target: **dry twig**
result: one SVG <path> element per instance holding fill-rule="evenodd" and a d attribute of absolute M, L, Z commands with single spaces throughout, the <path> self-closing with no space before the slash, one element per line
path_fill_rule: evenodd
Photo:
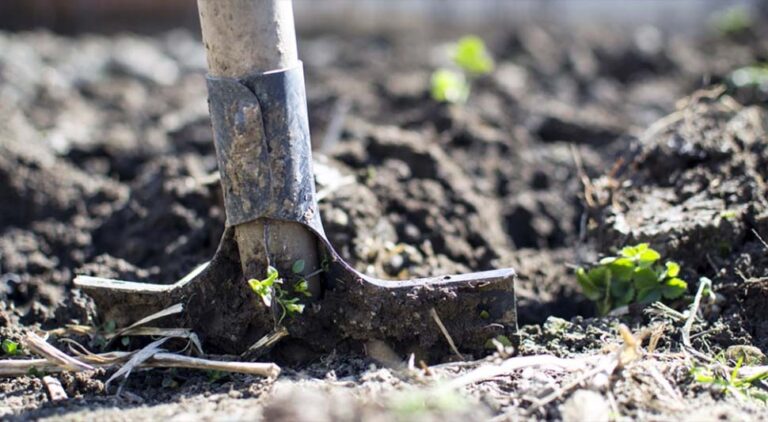
<path fill-rule="evenodd" d="M 108 390 L 110 382 L 124 375 L 124 381 L 118 389 L 118 396 L 133 369 L 139 366 L 161 350 L 160 346 L 170 338 L 166 337 L 151 343 L 139 351 L 133 354 L 125 365 L 124 365 L 107 380 L 104 388 Z"/>
<path fill-rule="evenodd" d="M 711 287 L 711 281 L 703 276 L 700 280 L 699 286 L 693 302 L 689 310 L 689 313 L 686 321 L 683 327 L 682 334 L 682 339 L 684 347 L 684 350 L 698 357 L 708 361 L 713 360 L 702 353 L 698 352 L 692 347 L 690 338 L 692 326 L 697 316 L 704 290 Z"/>
<path fill-rule="evenodd" d="M 26 348 L 32 352 L 44 357 L 47 362 L 63 369 L 63 370 L 76 372 L 83 371 L 93 370 L 94 367 L 70 356 L 64 353 L 48 343 L 42 338 L 32 332 L 28 332 L 25 336 L 22 341 Z"/>
<path fill-rule="evenodd" d="M 452 338 L 443 323 L 439 316 L 434 308 L 430 308 L 430 313 L 449 345 L 454 354 L 461 360 L 465 360 L 462 354 L 458 350 Z"/>

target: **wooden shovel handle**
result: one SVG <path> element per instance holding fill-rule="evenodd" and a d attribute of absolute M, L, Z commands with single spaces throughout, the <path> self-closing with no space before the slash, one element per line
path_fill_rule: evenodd
<path fill-rule="evenodd" d="M 291 0 L 198 0 L 198 5 L 203 39 L 207 56 L 209 72 L 212 76 L 227 77 L 239 77 L 294 66 L 298 61 L 292 4 Z"/>

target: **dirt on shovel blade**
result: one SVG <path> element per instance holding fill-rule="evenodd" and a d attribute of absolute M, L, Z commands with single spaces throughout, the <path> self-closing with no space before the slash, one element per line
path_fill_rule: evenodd
<path fill-rule="evenodd" d="M 494 73 L 474 81 L 467 105 L 438 104 L 429 97 L 429 79 L 444 42 L 459 39 L 461 31 L 421 36 L 393 33 L 348 37 L 318 32 L 299 39 L 305 67 L 320 209 L 328 237 L 343 257 L 362 272 L 393 279 L 514 267 L 519 275 L 517 288 L 520 331 L 508 349 L 489 342 L 487 355 L 465 356 L 452 362 L 412 362 L 374 341 L 361 350 L 307 357 L 302 365 L 286 361 L 302 348 L 289 339 L 259 360 L 277 361 L 284 371 L 277 380 L 241 374 L 183 369 L 135 369 L 116 395 L 120 380 L 104 386 L 116 368 L 55 375 L 69 398 L 53 402 L 42 373 L 0 379 L 0 418 L 90 420 L 224 419 L 289 421 L 550 419 L 555 420 L 758 420 L 766 417 L 766 383 L 724 387 L 693 373 L 733 368 L 735 352 L 750 356 L 741 366 L 760 367 L 768 350 L 768 201 L 768 115 L 766 85 L 735 87 L 730 72 L 768 58 L 764 22 L 735 34 L 704 30 L 683 35 L 643 28 L 521 26 L 482 34 L 497 61 Z M 63 37 L 44 32 L 0 33 L 0 339 L 18 342 L 26 331 L 59 330 L 72 323 L 113 331 L 109 321 L 100 320 L 90 299 L 71 287 L 78 274 L 170 284 L 213 256 L 225 224 L 206 100 L 202 44 L 191 33 L 176 31 L 149 37 L 130 35 Z M 666 258 L 679 262 L 689 291 L 667 308 L 632 306 L 615 316 L 597 316 L 594 304 L 582 295 L 573 270 L 637 242 L 648 242 Z M 701 276 L 713 282 L 689 331 L 693 350 L 714 360 L 709 363 L 683 348 L 684 325 Z M 57 332 L 47 340 L 70 354 L 63 337 L 73 338 L 92 351 L 102 351 L 105 338 Z M 138 350 L 150 341 L 136 337 L 107 344 L 110 350 Z M 639 352 L 619 334 L 619 323 L 644 339 Z M 610 362 L 617 351 L 631 357 L 605 371 L 594 362 Z M 464 378 L 504 363 L 507 369 L 476 379 Z M 19 354 L 1 359 L 32 359 L 23 346 Z M 162 347 L 179 351 L 179 344 L 170 341 Z"/>

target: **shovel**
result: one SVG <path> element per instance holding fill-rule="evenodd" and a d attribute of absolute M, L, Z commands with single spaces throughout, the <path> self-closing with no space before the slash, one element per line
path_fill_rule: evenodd
<path fill-rule="evenodd" d="M 192 328 L 207 347 L 226 353 L 242 353 L 280 333 L 288 333 L 288 340 L 319 354 L 335 350 L 355 350 L 370 341 L 383 342 L 398 352 L 415 351 L 431 357 L 444 357 L 450 349 L 474 353 L 481 352 L 490 338 L 512 334 L 516 328 L 515 271 L 508 269 L 392 282 L 363 275 L 346 263 L 332 247 L 324 232 L 316 202 L 302 64 L 298 59 L 291 0 L 197 0 L 209 71 L 207 78 L 211 119 L 226 210 L 226 228 L 214 258 L 171 286 L 79 276 L 74 284 L 94 299 L 102 320 L 112 320 L 124 327 L 180 302 L 185 310 L 164 319 L 165 326 Z M 247 280 L 265 278 L 276 271 L 280 281 L 265 295 L 256 294 Z M 294 304 L 287 317 L 285 303 Z"/>

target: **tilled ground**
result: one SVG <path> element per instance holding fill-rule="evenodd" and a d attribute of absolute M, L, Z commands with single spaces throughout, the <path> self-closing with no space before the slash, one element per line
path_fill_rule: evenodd
<path fill-rule="evenodd" d="M 661 335 L 657 351 L 631 362 L 601 382 L 548 365 L 507 372 L 463 387 L 464 394 L 440 389 L 442 382 L 509 357 L 503 349 L 484 361 L 445 364 L 426 371 L 383 369 L 373 356 L 330 356 L 302 367 L 286 368 L 278 382 L 239 375 L 221 377 L 192 371 L 158 370 L 133 374 L 119 397 L 104 388 L 107 372 L 59 377 L 72 400 L 50 404 L 40 379 L 25 376 L 0 382 L 0 415 L 21 419 L 61 415 L 74 419 L 214 418 L 286 420 L 445 419 L 540 417 L 578 420 L 587 415 L 651 419 L 755 417 L 764 410 L 759 401 L 740 401 L 691 382 L 691 357 L 680 350 L 682 321 L 672 313 L 631 310 L 621 317 L 595 318 L 591 304 L 579 294 L 572 268 L 630 242 L 645 241 L 682 263 L 691 292 L 673 307 L 683 312 L 701 276 L 711 277 L 720 299 L 708 305 L 695 325 L 693 346 L 713 357 L 733 345 L 753 345 L 768 351 L 768 324 L 764 321 L 768 251 L 757 235 L 768 237 L 766 186 L 768 112 L 761 94 L 717 85 L 731 70 L 767 58 L 768 46 L 760 34 L 679 36 L 644 28 L 634 32 L 605 29 L 549 29 L 533 26 L 486 36 L 498 62 L 494 74 L 477 82 L 467 106 L 436 105 L 428 96 L 429 72 L 440 63 L 440 40 L 459 36 L 382 35 L 374 37 L 309 36 L 302 39 L 322 219 L 336 249 L 361 271 L 393 279 L 511 266 L 517 270 L 521 329 L 514 355 L 549 354 L 568 359 L 608 359 L 621 342 L 616 327 L 621 321 L 637 333 L 652 329 Z M 70 288 L 75 274 L 171 283 L 213 255 L 225 222 L 205 98 L 204 57 L 199 42 L 183 31 L 150 38 L 132 36 L 63 38 L 44 33 L 0 34 L 0 307 L 0 337 L 17 338 L 25 328 L 53 329 L 72 323 L 99 325 L 89 300 Z M 547 395 L 560 392 L 550 403 L 539 402 Z"/>

